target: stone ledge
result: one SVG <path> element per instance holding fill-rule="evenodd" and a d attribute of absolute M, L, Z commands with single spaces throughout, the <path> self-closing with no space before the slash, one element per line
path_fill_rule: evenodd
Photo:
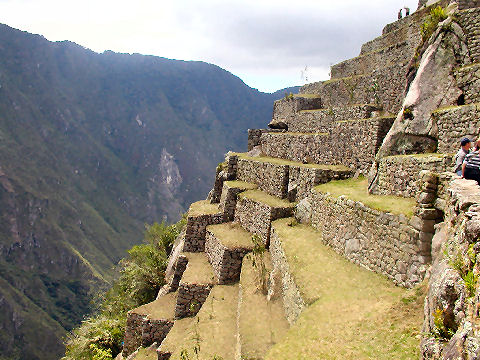
<path fill-rule="evenodd" d="M 221 212 L 223 212 L 225 221 L 233 221 L 234 215 L 237 199 L 238 194 L 244 191 L 258 188 L 258 185 L 249 183 L 242 181 L 227 181 L 223 183 L 222 194 L 221 193 L 220 203 L 219 207 Z"/>
<path fill-rule="evenodd" d="M 456 153 L 459 148 L 461 139 L 467 136 L 472 139 L 476 139 L 478 137 L 480 125 L 480 103 L 453 107 L 437 109 L 432 115 L 436 122 L 438 129 L 438 151 L 441 153 Z M 479 83 L 479 91 L 480 89 L 480 81 Z"/>
<path fill-rule="evenodd" d="M 187 216 L 187 220 L 184 243 L 183 251 L 190 252 L 203 252 L 204 250 L 206 226 L 221 223 L 224 221 L 223 214 L 220 210 L 218 204 L 211 204 L 205 200 L 194 203 L 191 205 Z"/>
<path fill-rule="evenodd" d="M 420 232 L 412 226 L 411 221 L 404 215 L 397 215 L 370 208 L 359 202 L 351 200 L 344 196 L 336 198 L 326 194 L 313 191 L 308 199 L 310 204 L 311 214 L 310 219 L 312 226 L 322 232 L 324 242 L 330 246 L 337 252 L 351 261 L 375 272 L 386 275 L 398 285 L 411 288 L 423 280 L 430 258 L 424 255 L 425 244 Z"/>
<path fill-rule="evenodd" d="M 195 322 L 195 318 L 189 317 L 191 318 L 187 318 L 179 319 L 175 320 L 174 324 L 170 331 L 157 350 L 158 360 L 169 360 L 171 355 L 181 346 L 184 340 L 185 335 L 193 326 Z"/>
<path fill-rule="evenodd" d="M 141 346 L 145 347 L 153 344 L 154 342 L 161 343 L 172 327 L 174 323 L 174 312 L 176 297 L 177 293 L 170 293 L 150 303 L 139 307 L 128 312 L 123 351 L 121 352 L 125 358 L 131 354 Z"/>
<path fill-rule="evenodd" d="M 267 246 L 269 245 L 271 221 L 281 218 L 292 216 L 295 204 L 277 198 L 257 190 L 251 190 L 240 194 L 237 203 L 235 214 L 235 222 L 238 222 L 244 229 L 253 234 L 261 235 L 263 243 Z"/>
<path fill-rule="evenodd" d="M 410 61 L 414 54 L 415 48 L 410 46 L 410 44 L 406 41 L 401 41 L 384 48 L 377 49 L 371 52 L 362 54 L 359 56 L 336 64 L 331 67 L 331 78 L 342 78 L 357 75 L 368 74 L 381 67 L 386 67 L 394 65 L 398 63 L 402 63 Z"/>
<path fill-rule="evenodd" d="M 200 309 L 214 284 L 216 283 L 213 270 L 204 253 L 184 253 L 188 260 L 188 263 L 178 287 L 178 292 L 175 310 L 175 318 L 181 318 L 196 315 Z"/>
<path fill-rule="evenodd" d="M 205 249 L 208 259 L 212 266 L 218 283 L 223 284 L 233 283 L 238 281 L 240 277 L 240 272 L 243 258 L 247 253 L 252 251 L 254 246 L 251 238 L 251 234 L 246 231 L 238 224 L 230 223 L 215 225 L 207 227 L 206 244 Z"/>
<path fill-rule="evenodd" d="M 413 198 L 417 196 L 420 190 L 417 181 L 419 176 L 419 172 L 423 170 L 429 170 L 436 173 L 440 173 L 453 170 L 453 154 L 414 154 L 412 155 L 401 155 L 384 157 L 379 162 L 377 174 L 378 178 L 377 185 L 371 190 L 373 194 L 388 195 L 393 195 Z"/>
<path fill-rule="evenodd" d="M 476 103 L 480 102 L 480 63 L 476 63 L 465 67 L 460 68 L 455 71 L 455 77 L 458 85 L 463 92 L 465 105 L 466 104 Z"/>

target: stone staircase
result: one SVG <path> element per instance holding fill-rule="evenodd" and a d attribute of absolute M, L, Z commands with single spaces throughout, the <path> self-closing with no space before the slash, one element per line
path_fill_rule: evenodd
<path fill-rule="evenodd" d="M 376 158 L 387 134 L 402 112 L 407 69 L 420 41 L 420 25 L 431 9 L 427 7 L 386 27 L 381 36 L 363 45 L 359 57 L 332 66 L 332 80 L 303 86 L 299 94 L 275 101 L 270 129 L 251 129 L 248 133 L 248 153 L 229 153 L 217 169 L 214 186 L 207 200 L 192 204 L 188 212 L 185 231 L 174 246 L 167 271 L 167 283 L 155 301 L 130 311 L 128 316 L 123 358 L 135 358 L 135 349 L 155 345 L 159 359 L 233 359 L 328 358 L 314 344 L 324 338 L 335 344 L 341 336 L 355 342 L 354 335 L 344 332 L 349 325 L 340 323 L 345 319 L 359 327 L 371 319 L 370 302 L 384 306 L 375 308 L 376 314 L 386 314 L 386 308 L 394 308 L 406 291 L 422 282 L 431 260 L 431 245 L 435 226 L 442 218 L 441 204 L 445 183 L 440 174 L 451 166 L 451 155 L 461 136 L 478 135 L 479 107 L 478 26 L 471 25 L 480 17 L 479 8 L 458 11 L 459 21 L 469 29 L 472 63 L 459 65 L 455 75 L 464 92 L 461 104 L 436 109 L 432 114 L 437 128 L 438 153 L 396 155 Z M 379 358 L 398 358 L 415 338 L 397 344 L 395 337 L 378 349 L 367 349 L 369 342 L 388 330 L 381 325 L 364 330 L 371 339 L 333 358 L 365 358 L 366 354 Z M 375 194 L 367 193 L 368 181 L 364 178 L 377 160 L 377 169 Z M 344 317 L 332 318 L 338 306 L 351 306 Z M 410 312 L 403 318 L 411 320 L 419 314 Z M 343 257 L 341 261 L 332 254 L 332 249 Z M 320 315 L 328 324 L 317 324 Z M 335 281 L 337 274 L 344 284 Z"/>

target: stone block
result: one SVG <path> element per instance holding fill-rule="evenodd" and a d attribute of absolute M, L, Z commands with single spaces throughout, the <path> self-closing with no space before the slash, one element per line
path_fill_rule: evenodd
<path fill-rule="evenodd" d="M 433 234 L 435 230 L 434 231 L 435 220 L 424 220 L 417 216 L 413 216 L 410 222 L 411 226 L 421 232 L 431 233 Z"/>

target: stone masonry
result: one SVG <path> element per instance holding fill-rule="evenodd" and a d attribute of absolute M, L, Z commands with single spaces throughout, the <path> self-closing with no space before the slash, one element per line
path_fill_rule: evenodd
<path fill-rule="evenodd" d="M 223 188 L 221 197 L 220 202 L 220 211 L 222 211 L 224 215 L 224 221 L 228 222 L 233 220 L 237 201 L 237 196 L 242 192 L 247 190 L 256 189 L 257 185 L 244 182 L 240 181 L 228 181 L 223 183 Z"/>
<path fill-rule="evenodd" d="M 308 199 L 311 205 L 311 225 L 322 233 L 324 242 L 340 254 L 350 260 L 373 271 L 387 275 L 391 279 L 397 284 L 406 287 L 412 287 L 422 281 L 428 266 L 430 257 L 425 248 L 421 235 L 423 222 L 419 223 L 414 219 L 410 220 L 405 216 L 382 212 L 368 207 L 358 202 L 342 197 L 337 198 L 312 190 L 311 195 Z"/>
<path fill-rule="evenodd" d="M 187 219 L 184 249 L 185 252 L 204 252 L 206 227 L 213 224 L 219 224 L 223 222 L 223 213 L 220 212 L 215 214 L 202 214 L 195 216 L 188 216 Z"/>

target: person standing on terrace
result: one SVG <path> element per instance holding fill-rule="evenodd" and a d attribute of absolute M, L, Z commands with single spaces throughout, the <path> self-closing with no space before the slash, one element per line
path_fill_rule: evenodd
<path fill-rule="evenodd" d="M 461 140 L 461 146 L 457 153 L 455 157 L 455 171 L 457 175 L 462 176 L 462 165 L 464 161 L 465 157 L 469 152 L 469 150 L 471 146 L 471 142 L 469 138 L 466 137 Z"/>
<path fill-rule="evenodd" d="M 477 140 L 475 148 L 472 152 L 466 154 L 462 167 L 462 175 L 465 179 L 469 179 L 476 180 L 480 186 L 480 152 L 479 154 L 480 146 L 480 140 Z"/>

